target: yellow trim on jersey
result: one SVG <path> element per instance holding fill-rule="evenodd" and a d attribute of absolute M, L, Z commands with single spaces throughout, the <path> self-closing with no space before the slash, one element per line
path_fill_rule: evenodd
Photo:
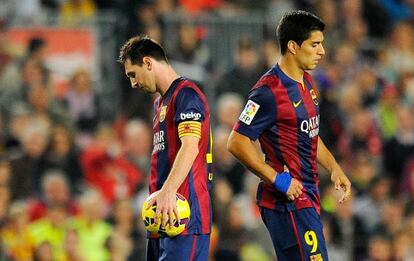
<path fill-rule="evenodd" d="M 206 161 L 209 165 L 210 164 L 213 162 L 213 158 L 212 153 L 207 153 L 206 156 Z"/>
<path fill-rule="evenodd" d="M 196 137 L 201 138 L 201 123 L 196 121 L 187 121 L 179 123 L 178 128 L 178 132 L 179 138 L 183 137 L 184 136 L 192 136 Z"/>

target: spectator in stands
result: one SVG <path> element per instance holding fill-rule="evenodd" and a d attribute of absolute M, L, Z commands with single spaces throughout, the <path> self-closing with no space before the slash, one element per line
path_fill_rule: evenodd
<path fill-rule="evenodd" d="M 73 123 L 72 119 L 68 113 L 58 101 L 53 98 L 49 90 L 43 85 L 31 88 L 28 92 L 28 104 L 31 111 L 32 117 L 37 118 L 46 122 L 46 120 L 50 124 L 63 124 L 67 126 L 72 127 Z"/>
<path fill-rule="evenodd" d="M 400 22 L 393 27 L 390 37 L 389 36 L 390 41 L 386 50 L 387 65 L 387 69 L 390 70 L 396 74 L 400 72 L 414 72 L 414 29 L 410 23 L 406 22 Z"/>
<path fill-rule="evenodd" d="M 263 71 L 259 64 L 259 57 L 257 48 L 253 42 L 250 38 L 243 37 L 239 39 L 237 54 L 235 58 L 236 63 L 232 69 L 221 77 L 219 84 L 216 88 L 216 95 L 219 96 L 223 93 L 228 92 L 232 92 L 239 93 L 243 97 L 247 97 L 248 93 L 252 87 L 260 77 L 262 75 Z"/>
<path fill-rule="evenodd" d="M 376 227 L 378 227 L 381 221 L 381 213 L 384 203 L 389 199 L 391 187 L 391 183 L 390 179 L 384 176 L 377 176 L 372 180 L 370 184 L 369 189 L 366 193 L 359 195 L 354 199 L 354 207 L 353 205 L 355 215 L 360 218 L 363 222 L 364 227 L 368 233 L 372 233 Z"/>
<path fill-rule="evenodd" d="M 402 180 L 403 170 L 405 163 L 410 156 L 414 155 L 414 122 L 413 109 L 407 106 L 402 106 L 397 109 L 397 122 L 398 126 L 394 135 L 390 140 L 385 143 L 383 151 L 383 162 L 385 170 L 389 174 L 392 179 L 394 187 L 394 190 L 398 188 L 399 185 Z"/>
<path fill-rule="evenodd" d="M 375 177 L 379 175 L 376 164 L 375 165 L 374 157 L 368 152 L 364 150 L 359 150 L 354 152 L 353 159 L 352 163 L 349 170 L 350 175 L 349 175 L 355 190 L 358 195 L 366 193 L 368 190 L 370 185 Z"/>
<path fill-rule="evenodd" d="M 383 235 L 375 235 L 370 238 L 369 242 L 368 251 L 368 256 L 367 260 L 383 261 L 387 261 L 392 260 L 392 256 L 391 241 L 387 236 Z"/>
<path fill-rule="evenodd" d="M 394 135 L 397 128 L 398 127 L 397 110 L 399 103 L 399 99 L 398 90 L 393 86 L 386 86 L 382 91 L 378 102 L 376 105 L 376 117 L 377 125 L 379 129 L 384 140 L 388 140 Z"/>
<path fill-rule="evenodd" d="M 263 70 L 266 71 L 270 69 L 279 58 L 280 54 L 280 52 L 279 48 L 273 38 L 269 38 L 264 41 L 261 51 L 261 58 L 263 65 Z"/>
<path fill-rule="evenodd" d="M 413 238 L 410 237 L 410 232 L 405 229 L 403 229 L 395 233 L 392 239 L 392 246 L 393 260 L 414 260 L 414 242 Z"/>
<path fill-rule="evenodd" d="M 48 49 L 47 50 L 47 45 L 46 41 L 42 38 L 38 37 L 34 37 L 28 40 L 28 44 L 26 50 L 26 55 L 25 60 L 32 60 L 35 62 L 39 63 L 45 71 L 45 72 L 48 76 L 49 71 L 46 68 L 46 57 Z"/>
<path fill-rule="evenodd" d="M 48 149 L 46 152 L 45 161 L 45 170 L 53 169 L 61 171 L 66 178 L 69 183 L 70 190 L 74 195 L 78 195 L 84 185 L 84 177 L 83 172 L 80 165 L 80 153 L 73 139 L 74 133 L 67 126 L 63 125 L 54 125 L 52 129 L 51 137 Z"/>
<path fill-rule="evenodd" d="M 88 71 L 82 69 L 78 69 L 73 73 L 70 83 L 70 88 L 66 94 L 64 98 L 64 102 L 66 106 L 68 112 L 71 117 L 78 132 L 91 134 L 95 131 L 99 122 L 100 118 L 100 111 L 99 98 L 96 92 L 93 88 L 91 77 Z"/>
<path fill-rule="evenodd" d="M 207 71 L 209 67 L 210 57 L 209 50 L 202 40 L 201 28 L 191 23 L 183 23 L 179 25 L 178 32 L 178 37 L 176 45 L 171 52 L 170 59 L 171 64 L 181 75 L 186 76 L 200 83 L 206 83 L 208 74 Z"/>
<path fill-rule="evenodd" d="M 82 260 L 95 261 L 109 260 L 109 253 L 105 245 L 112 232 L 112 226 L 103 220 L 104 212 L 102 201 L 103 200 L 98 191 L 92 190 L 88 190 L 82 195 L 80 199 L 81 213 L 71 221 L 70 228 L 75 230 L 78 234 L 79 238 L 79 253 L 82 259 Z"/>
<path fill-rule="evenodd" d="M 81 164 L 86 180 L 89 185 L 93 186 L 101 192 L 105 201 L 109 206 L 117 199 L 119 199 L 132 196 L 136 191 L 137 186 L 143 179 L 143 174 L 135 165 L 126 158 L 123 152 L 122 144 L 113 131 L 111 127 L 107 126 L 103 126 L 99 130 L 97 134 L 96 142 L 84 150 L 81 156 Z"/>
<path fill-rule="evenodd" d="M 353 163 L 358 151 L 367 151 L 374 159 L 378 159 L 381 154 L 382 150 L 382 141 L 377 129 L 373 121 L 373 118 L 370 111 L 361 109 L 354 112 L 350 117 L 350 125 L 348 129 L 343 132 L 338 143 L 338 150 L 340 154 L 345 160 L 348 167 L 353 165 Z"/>
<path fill-rule="evenodd" d="M 403 228 L 404 220 L 404 216 L 405 206 L 403 201 L 399 198 L 390 199 L 383 204 L 381 211 L 381 223 L 374 229 L 373 233 L 379 235 L 383 235 L 390 238 L 396 233 Z"/>
<path fill-rule="evenodd" d="M 60 260 L 64 260 L 65 256 L 64 242 L 66 230 L 68 229 L 67 218 L 67 209 L 64 205 L 54 204 L 48 204 L 46 214 L 43 218 L 41 218 L 30 224 L 30 231 L 33 236 L 36 248 L 42 250 L 43 244 L 46 243 L 50 244 L 51 250 L 52 250 L 53 260 L 59 261 Z"/>
<path fill-rule="evenodd" d="M 414 73 L 412 72 L 402 72 L 399 75 L 398 83 L 397 84 L 399 92 L 401 97 L 401 101 L 402 103 L 407 105 L 408 106 L 414 106 Z"/>
<path fill-rule="evenodd" d="M 34 238 L 30 231 L 29 226 L 28 219 L 26 211 L 26 204 L 21 201 L 14 201 L 10 207 L 9 214 L 9 218 L 6 226 L 2 229 L 0 234 L 1 242 L 7 255 L 16 260 L 32 260 L 35 245 Z"/>
<path fill-rule="evenodd" d="M 78 205 L 71 197 L 68 181 L 62 172 L 55 170 L 51 170 L 46 173 L 42 178 L 41 184 L 42 186 L 42 191 L 40 199 L 36 199 L 30 202 L 28 206 L 28 214 L 31 221 L 39 219 L 45 217 L 49 206 L 53 206 L 56 205 L 64 208 L 68 216 L 73 216 L 78 214 L 80 210 Z"/>
<path fill-rule="evenodd" d="M 147 123 L 141 119 L 136 118 L 128 121 L 125 126 L 123 136 L 123 145 L 125 152 L 124 152 L 127 159 L 146 175 L 148 175 L 150 167 L 150 155 L 152 147 L 152 133 Z"/>
<path fill-rule="evenodd" d="M 48 81 L 48 77 L 46 71 L 43 69 L 42 64 L 37 61 L 31 59 L 27 59 L 24 63 L 21 70 L 22 78 L 21 85 L 16 88 L 5 89 L 3 93 L 1 93 L 0 100 L 1 109 L 5 112 L 6 119 L 9 120 L 11 112 L 10 109 L 12 109 L 14 104 L 19 103 L 28 103 L 28 98 L 30 89 L 41 86 L 47 85 Z"/>
<path fill-rule="evenodd" d="M 246 170 L 228 151 L 226 146 L 227 142 L 230 132 L 230 130 L 223 127 L 217 127 L 214 132 L 214 138 L 213 155 L 217 155 L 215 157 L 214 172 L 215 176 L 225 179 L 231 188 L 233 194 L 238 194 L 243 192 L 243 186 L 245 178 L 245 174 Z"/>
<path fill-rule="evenodd" d="M 40 194 L 40 180 L 43 173 L 44 161 L 44 155 L 49 140 L 50 130 L 48 125 L 38 120 L 30 119 L 20 138 L 20 142 L 21 146 L 18 152 L 11 155 L 10 163 L 13 175 L 11 177 L 10 183 L 13 200 L 20 199 L 27 199 Z"/>
<path fill-rule="evenodd" d="M 330 225 L 332 238 L 332 242 L 341 248 L 345 250 L 343 254 L 344 254 L 347 260 L 362 260 L 366 257 L 367 253 L 367 244 L 368 234 L 365 228 L 363 221 L 357 216 L 353 214 L 353 199 L 349 199 L 348 201 L 344 202 L 341 206 L 336 208 L 331 217 L 330 221 Z"/>
<path fill-rule="evenodd" d="M 238 118 L 243 108 L 244 102 L 243 97 L 239 94 L 235 92 L 229 92 L 227 93 L 222 93 L 218 98 L 216 107 L 217 123 L 220 127 L 230 130 L 233 128 L 234 123 Z"/>
<path fill-rule="evenodd" d="M 5 2 L 0 4 L 1 13 L 0 11 L 0 98 L 4 92 L 16 89 L 21 85 L 21 76 L 19 63 L 17 59 L 18 55 L 16 51 L 17 49 L 14 44 L 13 45 L 7 35 L 8 32 L 5 20 L 1 18 L 3 12 L 6 11 Z"/>
<path fill-rule="evenodd" d="M 142 253 L 145 253 L 145 244 L 141 243 L 145 241 L 145 235 L 143 230 L 142 232 L 139 228 L 144 229 L 140 222 L 136 223 L 138 218 L 133 214 L 132 204 L 131 200 L 127 199 L 122 199 L 115 202 L 112 211 L 110 222 L 112 225 L 114 230 L 111 236 L 111 247 L 112 252 L 116 252 L 125 258 L 119 260 L 139 260 L 143 259 Z M 121 246 L 120 243 L 124 243 L 124 247 Z"/>

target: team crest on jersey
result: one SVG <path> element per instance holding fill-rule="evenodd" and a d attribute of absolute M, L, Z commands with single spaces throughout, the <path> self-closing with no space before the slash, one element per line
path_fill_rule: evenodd
<path fill-rule="evenodd" d="M 161 122 L 163 122 L 166 116 L 167 106 L 162 106 L 161 111 L 160 109 L 159 120 Z"/>
<path fill-rule="evenodd" d="M 250 125 L 252 121 L 260 107 L 260 105 L 250 100 L 249 99 L 246 105 L 239 118 L 239 120 L 243 122 L 248 125 Z"/>
<path fill-rule="evenodd" d="M 317 95 L 314 89 L 311 89 L 310 91 L 311 97 L 315 105 L 318 105 L 318 100 Z"/>
<path fill-rule="evenodd" d="M 320 254 L 311 255 L 310 257 L 310 261 L 323 261 L 323 258 L 321 254 L 319 253 Z"/>

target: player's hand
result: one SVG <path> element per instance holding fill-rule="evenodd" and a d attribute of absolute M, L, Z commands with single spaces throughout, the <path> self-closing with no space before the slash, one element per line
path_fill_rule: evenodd
<path fill-rule="evenodd" d="M 297 179 L 293 178 L 292 179 L 292 180 L 288 190 L 286 194 L 287 198 L 292 201 L 299 197 L 302 193 L 303 186 Z"/>
<path fill-rule="evenodd" d="M 344 173 L 341 168 L 336 168 L 331 174 L 331 180 L 334 184 L 336 190 L 343 190 L 343 193 L 338 203 L 342 203 L 351 196 L 351 183 Z"/>
<path fill-rule="evenodd" d="M 176 191 L 169 191 L 161 189 L 153 194 L 153 196 L 148 202 L 147 210 L 153 205 L 156 204 L 156 208 L 155 221 L 157 225 L 161 220 L 161 227 L 165 227 L 169 223 L 172 227 L 174 223 L 175 216 L 178 222 L 179 222 L 178 212 L 176 208 Z"/>
<path fill-rule="evenodd" d="M 279 191 L 285 194 L 289 200 L 294 200 L 299 197 L 302 193 L 303 185 L 296 179 L 291 177 L 291 176 L 287 167 L 285 165 L 284 170 L 284 172 L 278 173 L 276 177 L 274 183 L 274 187 Z"/>

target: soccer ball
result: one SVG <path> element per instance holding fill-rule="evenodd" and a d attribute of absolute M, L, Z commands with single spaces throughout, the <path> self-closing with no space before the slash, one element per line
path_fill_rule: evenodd
<path fill-rule="evenodd" d="M 185 197 L 177 193 L 176 194 L 176 205 L 178 213 L 180 219 L 180 223 L 174 218 L 174 224 L 171 228 L 168 222 L 165 227 L 161 227 L 161 220 L 157 225 L 155 222 L 156 204 L 152 205 L 151 208 L 147 209 L 148 203 L 154 195 L 153 192 L 147 199 L 144 203 L 141 211 L 142 217 L 145 227 L 149 232 L 153 234 L 157 234 L 163 236 L 173 237 L 178 235 L 184 231 L 189 222 L 191 212 L 189 204 Z"/>

